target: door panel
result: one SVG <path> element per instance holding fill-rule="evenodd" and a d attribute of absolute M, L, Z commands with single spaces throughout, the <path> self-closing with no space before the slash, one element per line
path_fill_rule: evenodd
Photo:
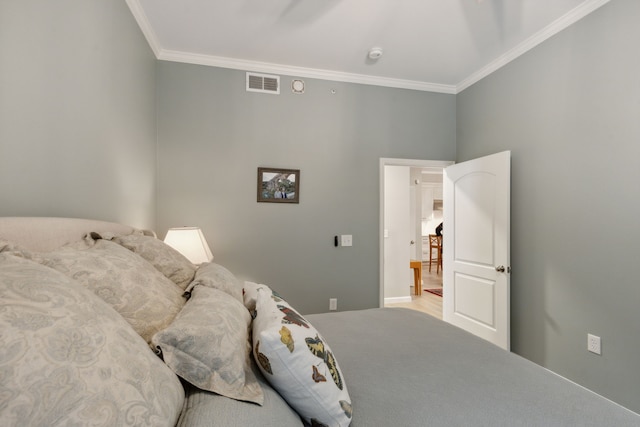
<path fill-rule="evenodd" d="M 454 291 L 454 310 L 458 315 L 467 317 L 470 320 L 479 322 L 490 328 L 495 329 L 495 320 L 494 316 L 495 308 L 495 297 L 494 293 L 495 289 L 495 281 L 491 280 L 487 280 L 480 277 L 463 274 L 457 274 L 454 281 L 455 290 Z"/>
<path fill-rule="evenodd" d="M 455 259 L 462 261 L 471 261 L 485 265 L 493 265 L 494 243 L 492 237 L 494 233 L 493 224 L 493 208 L 495 201 L 493 190 L 495 186 L 495 176 L 484 173 L 474 173 L 463 177 L 456 184 L 456 190 L 454 194 L 455 216 L 455 222 L 457 230 L 455 245 Z"/>
<path fill-rule="evenodd" d="M 508 151 L 450 166 L 444 170 L 444 201 L 445 205 L 443 254 L 444 272 L 443 319 L 506 349 L 510 348 L 509 264 L 510 212 L 510 153 Z M 505 271 L 496 271 L 502 265 Z"/>

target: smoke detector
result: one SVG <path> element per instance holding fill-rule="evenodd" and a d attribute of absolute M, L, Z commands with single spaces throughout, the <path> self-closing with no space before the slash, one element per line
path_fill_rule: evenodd
<path fill-rule="evenodd" d="M 369 49 L 368 57 L 373 60 L 377 60 L 378 59 L 382 56 L 383 52 L 382 48 L 376 47 Z"/>

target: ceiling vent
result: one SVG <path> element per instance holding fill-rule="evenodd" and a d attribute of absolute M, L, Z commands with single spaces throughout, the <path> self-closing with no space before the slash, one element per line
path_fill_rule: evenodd
<path fill-rule="evenodd" d="M 254 73 L 246 72 L 246 90 L 250 92 L 257 92 L 275 94 L 280 94 L 280 77 L 276 75 L 271 75 Z"/>

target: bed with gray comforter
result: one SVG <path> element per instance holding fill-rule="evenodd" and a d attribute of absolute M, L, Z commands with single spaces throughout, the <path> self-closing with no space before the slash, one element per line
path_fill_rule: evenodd
<path fill-rule="evenodd" d="M 276 292 L 265 285 L 239 281 L 226 268 L 212 263 L 196 268 L 153 236 L 122 225 L 89 220 L 50 218 L 0 218 L 0 426 L 46 425 L 241 426 L 279 427 L 308 425 L 350 426 L 640 426 L 640 416 L 527 360 L 424 313 L 398 308 L 373 309 L 302 316 Z"/>
<path fill-rule="evenodd" d="M 333 350 L 343 372 L 353 404 L 352 426 L 575 426 L 640 426 L 640 416 L 519 356 L 501 349 L 458 328 L 423 313 L 401 308 L 384 308 L 304 316 L 322 333 Z M 299 418 L 275 393 L 267 398 L 263 407 L 245 405 L 191 388 L 187 390 L 185 408 L 179 426 L 288 426 L 301 425 Z M 263 383 L 264 388 L 272 391 L 267 383 Z"/>

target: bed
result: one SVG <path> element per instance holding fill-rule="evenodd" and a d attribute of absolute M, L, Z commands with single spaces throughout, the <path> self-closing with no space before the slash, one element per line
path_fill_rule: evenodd
<path fill-rule="evenodd" d="M 179 267 L 152 232 L 103 221 L 57 218 L 0 218 L 0 397 L 0 425 L 71 425 L 285 426 L 320 425 L 383 426 L 640 426 L 638 415 L 531 362 L 425 314 L 403 308 L 382 308 L 301 316 L 277 291 L 277 285 L 240 282 L 231 271 L 215 264 Z M 96 272 L 79 265 L 86 254 L 95 252 L 92 266 L 106 272 Z M 126 281 L 130 273 L 136 282 L 124 288 L 113 288 Z M 227 364 L 240 373 L 230 382 Z M 216 360 L 206 358 L 218 351 Z M 219 352 L 234 346 L 234 352 Z M 146 281 L 152 275 L 158 283 Z M 226 356 L 225 367 L 218 361 Z"/>

